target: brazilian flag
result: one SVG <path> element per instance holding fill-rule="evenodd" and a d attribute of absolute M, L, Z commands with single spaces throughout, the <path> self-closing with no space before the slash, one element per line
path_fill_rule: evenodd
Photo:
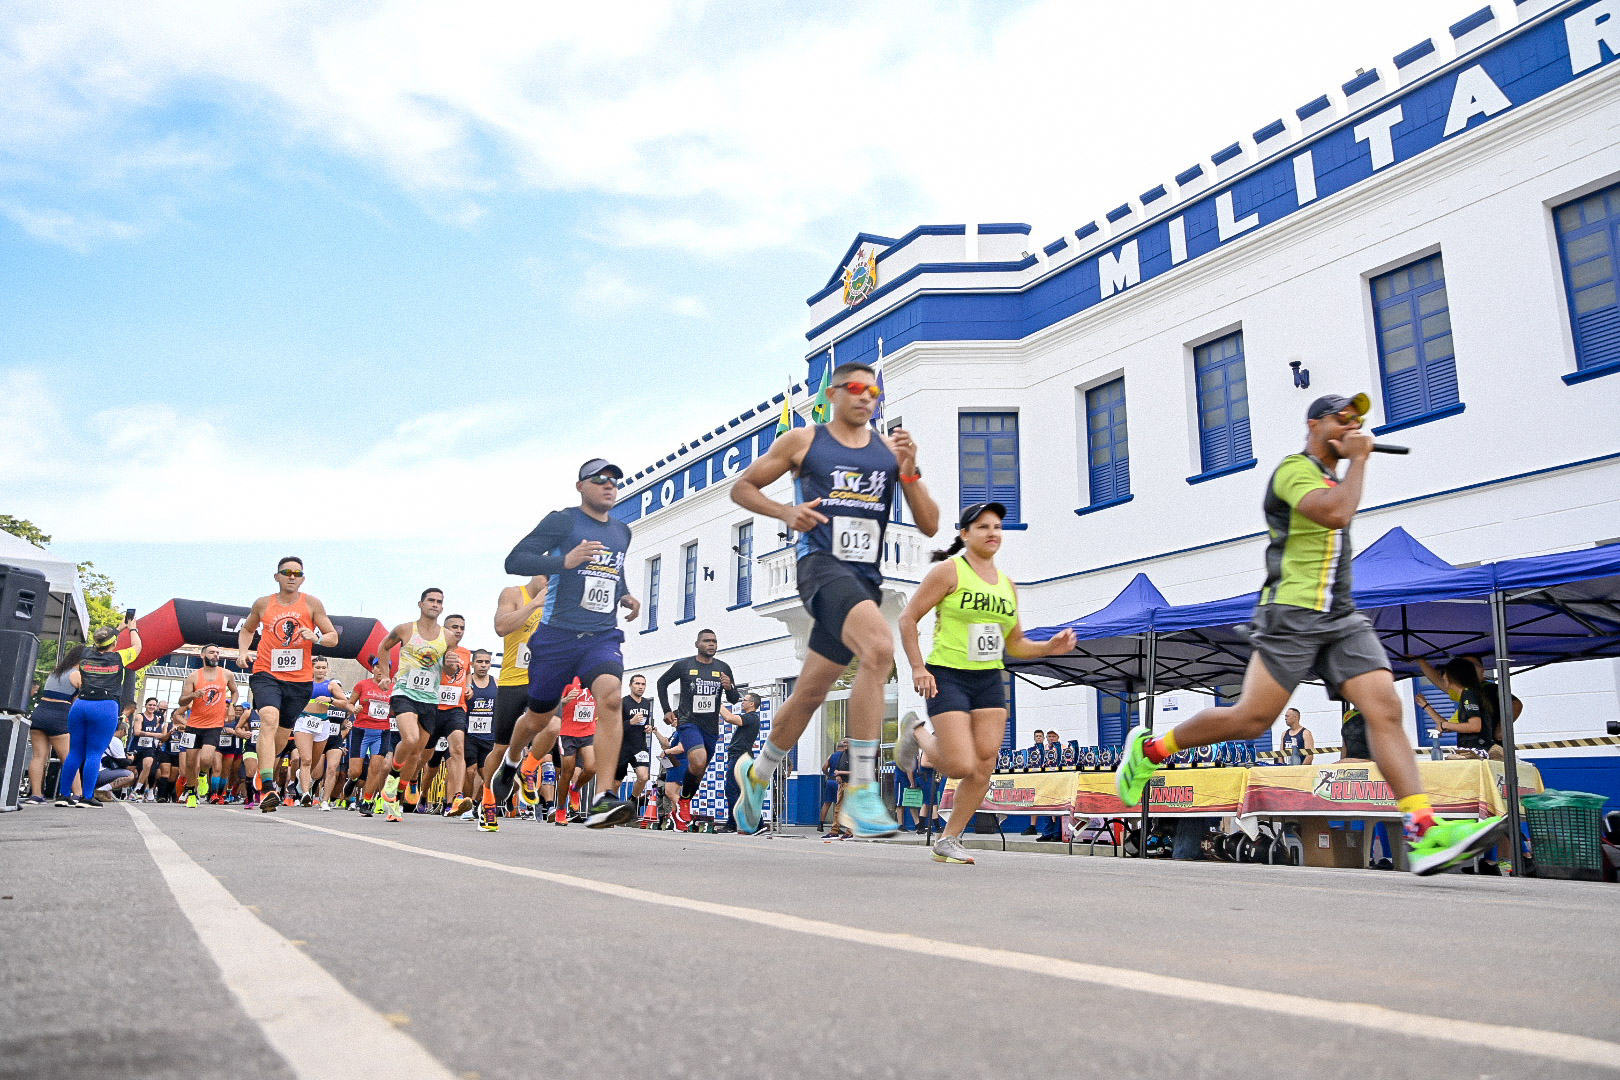
<path fill-rule="evenodd" d="M 831 404 L 827 389 L 831 379 L 832 364 L 830 359 L 811 406 L 810 418 L 813 423 L 824 424 L 830 421 L 831 415 Z"/>

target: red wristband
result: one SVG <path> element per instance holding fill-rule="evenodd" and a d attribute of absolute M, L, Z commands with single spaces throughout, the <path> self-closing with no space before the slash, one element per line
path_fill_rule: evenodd
<path fill-rule="evenodd" d="M 914 474 L 901 474 L 899 478 L 902 484 L 908 484 L 916 482 L 922 478 L 922 474 L 918 473 Z"/>

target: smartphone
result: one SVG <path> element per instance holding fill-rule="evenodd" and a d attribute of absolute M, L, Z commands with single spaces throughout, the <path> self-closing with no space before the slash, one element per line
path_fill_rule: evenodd
<path fill-rule="evenodd" d="M 887 423 L 885 433 L 891 435 L 898 429 L 903 427 L 902 417 L 896 417 Z"/>
<path fill-rule="evenodd" d="M 134 619 L 136 612 L 135 608 L 132 607 L 125 610 L 125 619 L 130 622 Z"/>

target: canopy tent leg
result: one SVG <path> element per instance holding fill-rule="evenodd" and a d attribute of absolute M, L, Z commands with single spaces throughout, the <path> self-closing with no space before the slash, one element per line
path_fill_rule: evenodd
<path fill-rule="evenodd" d="M 1498 685 L 1498 706 L 1502 737 L 1505 795 L 1510 842 L 1511 867 L 1514 876 L 1522 878 L 1525 872 L 1522 845 L 1517 759 L 1512 702 L 1506 599 L 1502 591 L 1493 591 L 1490 600 Z"/>
<path fill-rule="evenodd" d="M 1154 702 L 1156 686 L 1157 641 L 1155 632 L 1150 631 L 1145 634 L 1145 693 L 1142 705 L 1142 721 L 1149 733 L 1153 733 L 1154 713 Z M 1144 788 L 1141 804 L 1138 858 L 1146 859 L 1150 824 L 1150 797 L 1148 788 Z"/>

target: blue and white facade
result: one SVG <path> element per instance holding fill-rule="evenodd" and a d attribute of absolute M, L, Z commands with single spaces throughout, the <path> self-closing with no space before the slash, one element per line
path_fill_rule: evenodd
<path fill-rule="evenodd" d="M 800 415 L 831 360 L 882 360 L 887 413 L 915 435 L 928 483 L 947 510 L 989 495 L 1016 507 L 1001 563 L 1020 585 L 1025 626 L 1061 622 L 1100 608 L 1140 571 L 1178 604 L 1253 590 L 1261 578 L 1261 490 L 1275 462 L 1302 445 L 1306 404 L 1322 392 L 1369 393 L 1375 433 L 1412 446 L 1411 457 L 1374 459 L 1355 538 L 1362 547 L 1398 524 L 1451 563 L 1466 564 L 1620 541 L 1620 0 L 1497 3 L 1259 129 L 1059 238 L 1037 237 L 1017 223 L 922 226 L 898 238 L 862 234 L 809 303 L 807 378 L 793 396 Z M 629 581 L 646 601 L 656 573 L 659 594 L 629 642 L 626 666 L 653 677 L 710 626 L 741 681 L 783 693 L 798 669 L 807 627 L 793 591 L 793 555 L 779 522 L 750 516 L 729 501 L 727 480 L 770 444 L 781 404 L 778 396 L 715 425 L 626 481 L 620 512 L 635 526 Z M 1518 741 L 1595 736 L 1620 713 L 1616 662 L 1594 661 L 1531 672 L 1514 683 L 1526 705 Z M 1089 745 L 1119 726 L 1118 707 L 1087 689 L 1017 691 L 1015 746 L 1037 727 Z M 890 530 L 885 611 L 898 615 L 936 543 L 902 523 Z M 1338 744 L 1337 712 L 1314 687 L 1296 695 L 1319 744 Z M 840 715 L 836 700 L 800 746 L 801 773 L 817 771 Z M 877 284 L 860 303 L 845 304 L 844 270 L 875 257 Z M 919 709 L 901 656 L 891 714 Z M 1166 720 L 1201 703 L 1184 692 L 1160 700 Z"/>

